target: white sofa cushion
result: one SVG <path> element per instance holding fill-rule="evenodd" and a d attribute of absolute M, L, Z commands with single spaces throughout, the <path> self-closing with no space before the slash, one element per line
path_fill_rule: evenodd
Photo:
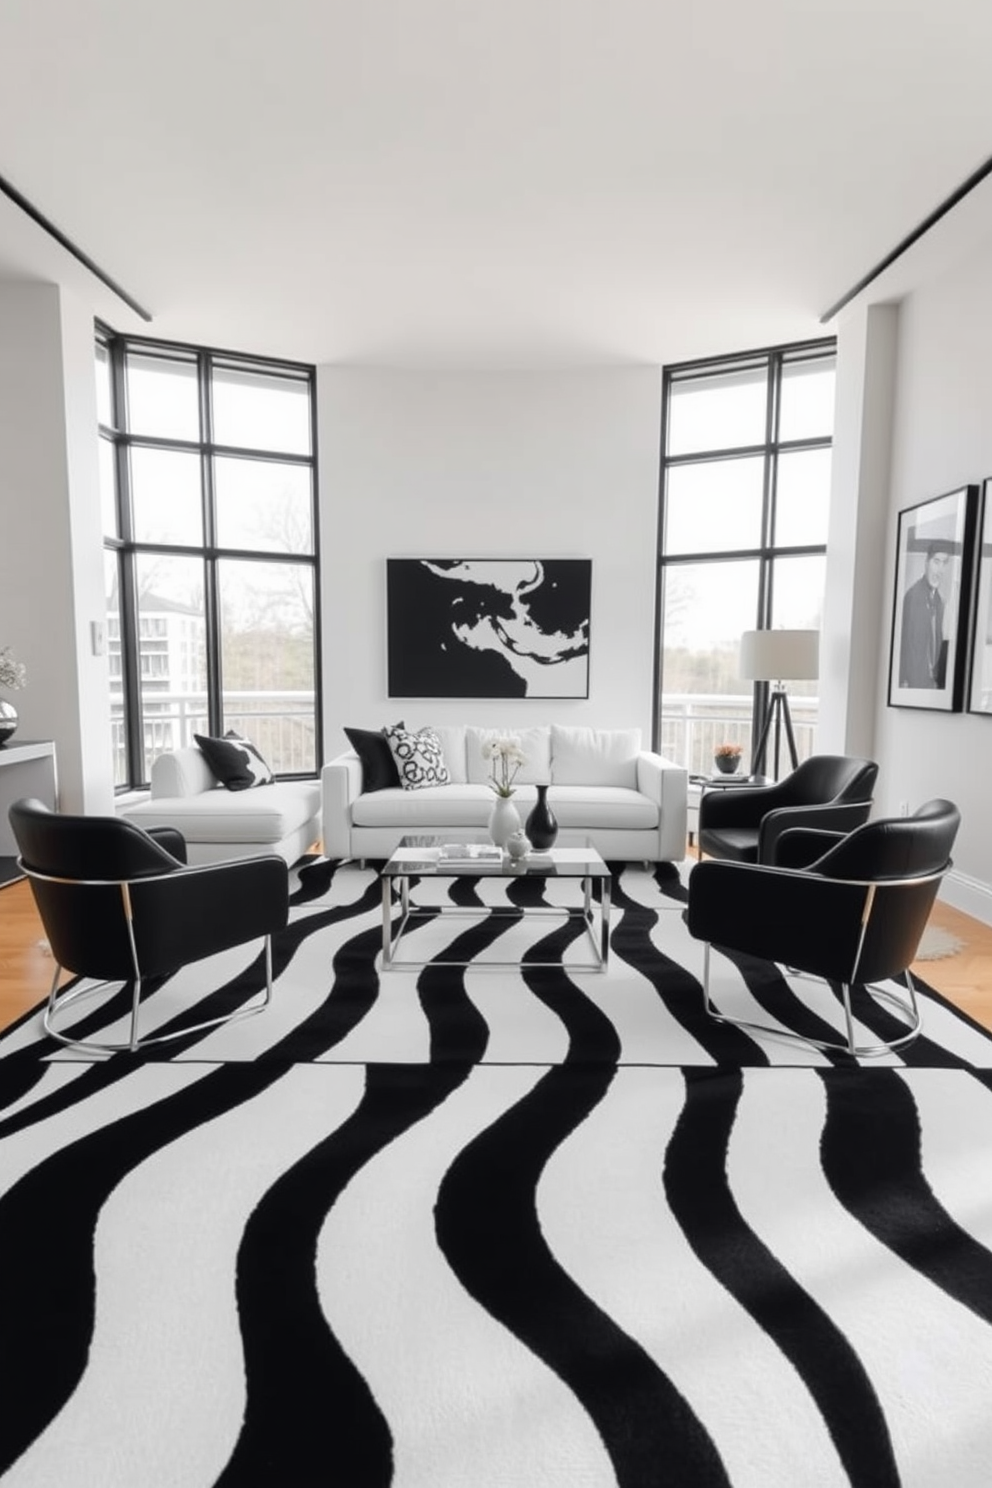
<path fill-rule="evenodd" d="M 482 750 L 484 744 L 509 735 L 518 741 L 526 762 L 519 770 L 515 778 L 515 785 L 548 784 L 551 778 L 550 730 L 546 725 L 523 729 L 509 728 L 480 728 L 471 726 L 466 729 L 466 756 L 467 778 L 469 783 L 485 784 L 492 779 L 492 760 L 483 757 Z"/>
<path fill-rule="evenodd" d="M 432 726 L 439 740 L 452 784 L 466 784 L 468 779 L 466 771 L 466 727 L 462 725 L 458 726 Z"/>
<path fill-rule="evenodd" d="M 551 724 L 551 782 L 556 785 L 585 786 L 610 786 L 634 790 L 637 786 L 637 757 L 641 747 L 640 729 L 620 730 L 602 730 L 585 727 L 568 727 Z"/>
<path fill-rule="evenodd" d="M 289 834 L 319 815 L 321 804 L 321 784 L 316 781 L 276 782 L 262 790 L 231 792 L 220 786 L 192 795 L 175 798 L 156 797 L 124 810 L 121 814 L 141 827 L 164 825 L 177 828 L 188 842 L 256 843 L 261 846 L 276 844 Z"/>
<path fill-rule="evenodd" d="M 600 786 L 565 786 L 553 785 L 547 798 L 561 830 L 656 830 L 659 824 L 659 805 L 638 791 L 622 787 Z M 521 810 L 524 820 L 527 814 Z"/>
<path fill-rule="evenodd" d="M 397 787 L 361 796 L 352 804 L 353 825 L 361 827 L 396 827 L 408 832 L 442 830 L 446 828 L 484 826 L 488 821 L 495 798 L 487 786 L 472 785 L 427 787 L 411 793 Z M 562 829 L 655 830 L 659 824 L 659 805 L 638 792 L 627 788 L 568 786 L 553 788 L 548 798 Z M 534 787 L 523 786 L 511 797 L 523 823 L 537 799 Z"/>
<path fill-rule="evenodd" d="M 352 805 L 353 825 L 367 827 L 397 827 L 409 832 L 449 827 L 483 827 L 488 820 L 495 797 L 489 789 L 479 785 L 463 784 L 443 786 L 428 786 L 415 791 L 393 788 L 368 795 L 362 794 Z M 531 800 L 536 799 L 536 794 L 531 792 Z"/>

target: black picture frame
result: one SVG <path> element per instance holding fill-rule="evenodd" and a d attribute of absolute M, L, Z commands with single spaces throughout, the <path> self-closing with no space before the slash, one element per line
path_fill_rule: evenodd
<path fill-rule="evenodd" d="M 970 483 L 902 510 L 898 514 L 888 693 L 888 706 L 951 712 L 962 710 L 966 669 L 968 629 L 978 486 Z"/>
<path fill-rule="evenodd" d="M 967 712 L 992 716 L 992 478 L 983 481 L 981 507 L 977 527 L 973 590 L 974 595 L 970 637 L 969 682 L 967 701 Z"/>
<path fill-rule="evenodd" d="M 591 559 L 508 559 L 388 558 L 386 562 L 387 636 L 387 694 L 392 699 L 475 698 L 588 698 L 590 657 Z"/>

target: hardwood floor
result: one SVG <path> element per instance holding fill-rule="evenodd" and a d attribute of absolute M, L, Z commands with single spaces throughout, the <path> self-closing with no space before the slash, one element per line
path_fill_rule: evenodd
<path fill-rule="evenodd" d="M 0 1029 L 7 1026 L 48 996 L 54 967 L 26 880 L 0 887 Z M 965 946 L 951 957 L 917 962 L 912 972 L 984 1026 L 992 1030 L 992 928 L 938 902 L 930 922 L 963 940 Z"/>

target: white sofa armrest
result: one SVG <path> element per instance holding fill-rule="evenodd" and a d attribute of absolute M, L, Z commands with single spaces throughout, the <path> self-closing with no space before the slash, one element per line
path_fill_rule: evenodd
<path fill-rule="evenodd" d="M 185 747 L 158 756 L 152 763 L 150 782 L 151 799 L 186 797 L 197 795 L 217 787 L 218 782 L 202 752 L 196 747 Z"/>
<path fill-rule="evenodd" d="M 686 768 L 654 752 L 642 751 L 637 758 L 637 787 L 640 792 L 658 804 L 660 821 L 659 857 L 664 860 L 680 861 L 684 858 L 687 836 L 687 807 L 688 773 Z"/>
<path fill-rule="evenodd" d="M 363 793 L 363 772 L 358 754 L 350 749 L 324 765 L 321 773 L 323 838 L 323 854 L 329 858 L 342 858 L 351 856 L 352 803 Z"/>

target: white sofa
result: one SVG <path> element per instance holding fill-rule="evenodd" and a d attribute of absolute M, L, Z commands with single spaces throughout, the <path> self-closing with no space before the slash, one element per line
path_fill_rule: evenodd
<path fill-rule="evenodd" d="M 186 839 L 188 862 L 193 865 L 271 853 L 277 854 L 292 864 L 321 838 L 321 785 L 319 780 L 279 781 L 248 790 L 232 791 L 219 784 L 199 748 L 189 747 L 159 756 L 152 764 L 149 799 L 123 808 L 119 814 L 141 827 L 166 826 L 176 827 Z"/>
<path fill-rule="evenodd" d="M 420 833 L 442 835 L 454 829 L 485 830 L 495 795 L 489 786 L 490 766 L 481 753 L 484 741 L 505 732 L 517 736 L 528 762 L 517 777 L 514 799 L 523 823 L 536 799 L 535 784 L 549 782 L 548 801 L 559 823 L 559 845 L 588 836 L 604 859 L 619 861 L 682 861 L 686 849 L 687 771 L 662 756 L 642 749 L 639 730 L 600 730 L 552 725 L 524 729 L 436 728 L 452 781 L 410 790 L 397 786 L 366 793 L 359 754 L 349 749 L 323 767 L 322 778 L 324 854 L 332 858 L 387 858 L 404 834 Z"/>

